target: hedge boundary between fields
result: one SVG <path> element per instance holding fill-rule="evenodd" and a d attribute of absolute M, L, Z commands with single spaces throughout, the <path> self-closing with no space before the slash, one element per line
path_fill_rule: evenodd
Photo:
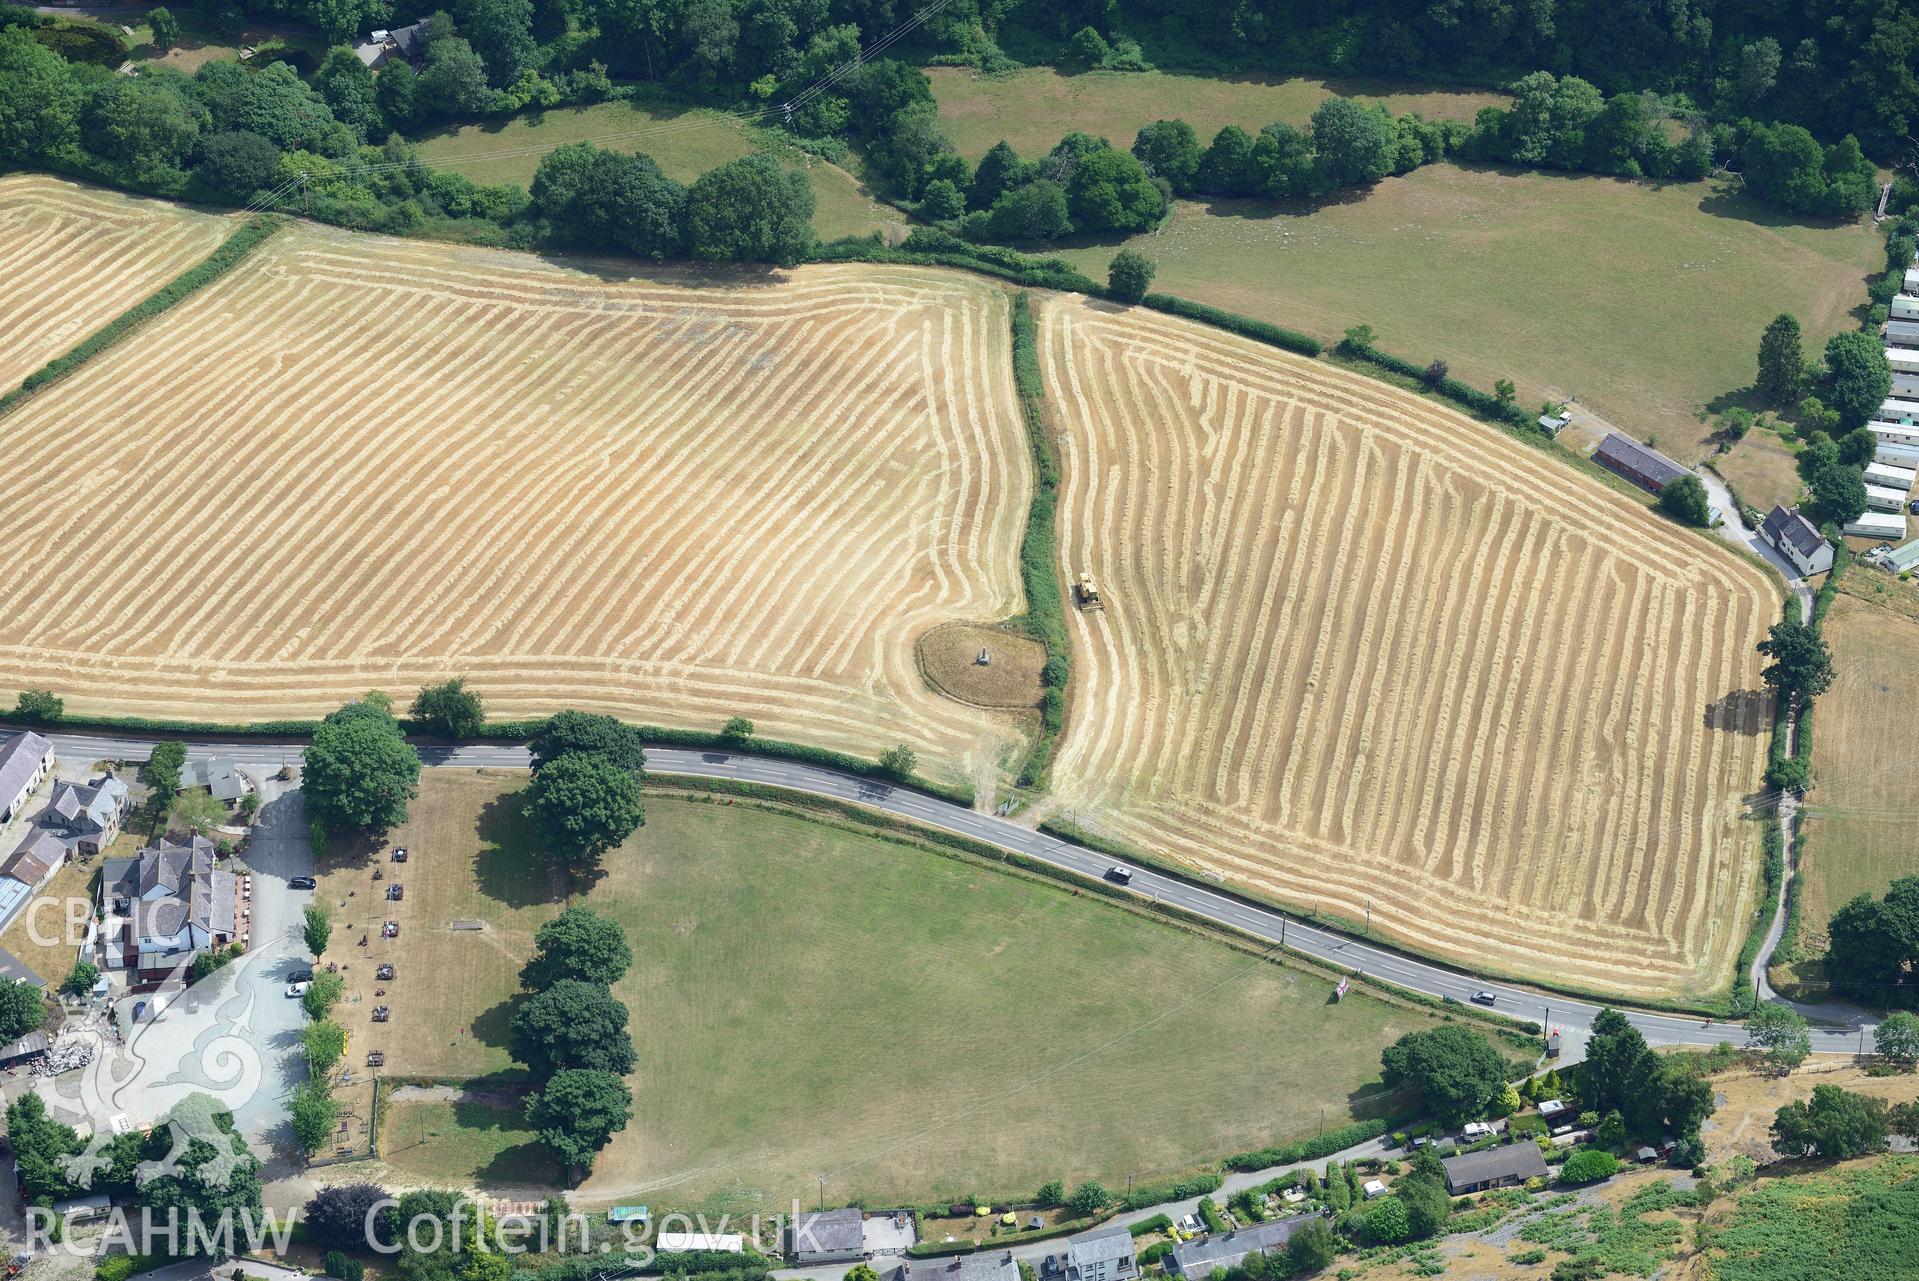
<path fill-rule="evenodd" d="M 813 745 L 760 737 L 732 738 L 719 733 L 623 722 L 635 730 L 644 744 L 755 754 L 817 765 L 860 777 L 922 791 L 955 804 L 971 806 L 975 800 L 971 791 L 914 775 L 903 779 L 873 761 Z M 238 738 L 292 742 L 310 738 L 321 722 L 304 720 L 222 723 L 125 716 L 65 715 L 51 721 L 30 721 L 0 713 L 0 728 L 55 732 L 125 732 L 184 740 Z M 400 730 L 416 746 L 511 745 L 526 743 L 545 725 L 545 719 L 487 722 L 481 733 L 458 741 L 427 734 L 416 720 L 399 718 Z"/>
<path fill-rule="evenodd" d="M 1043 789 L 1064 722 L 1071 667 L 1070 645 L 1065 622 L 1065 597 L 1060 578 L 1057 512 L 1062 473 L 1058 452 L 1046 422 L 1042 404 L 1045 392 L 1037 345 L 1037 330 L 1028 293 L 1023 290 L 1014 296 L 1011 319 L 1013 377 L 1034 467 L 1034 486 L 1019 551 L 1026 610 L 1008 621 L 1040 641 L 1047 654 L 1041 677 L 1040 727 L 1021 764 L 1016 780 L 1021 787 Z"/>
<path fill-rule="evenodd" d="M 210 255 L 110 321 L 63 354 L 25 376 L 20 385 L 0 396 L 0 416 L 5 414 L 41 388 L 62 379 L 98 355 L 114 347 L 146 322 L 158 317 L 233 269 L 263 242 L 286 224 L 278 215 L 255 215 L 228 236 Z"/>

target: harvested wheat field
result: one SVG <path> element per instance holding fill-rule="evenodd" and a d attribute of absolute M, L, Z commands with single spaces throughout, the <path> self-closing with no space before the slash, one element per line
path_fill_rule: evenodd
<path fill-rule="evenodd" d="M 0 294 L 0 391 L 11 389 L 30 372 L 62 353 L 211 253 L 232 229 L 233 220 L 156 201 L 147 201 L 39 175 L 14 175 L 0 178 L 0 280 L 7 282 Z"/>
<path fill-rule="evenodd" d="M 1042 360 L 1064 458 L 1062 569 L 1095 575 L 1108 606 L 1073 617 L 1075 700 L 1054 773 L 1058 802 L 1095 830 L 1203 867 L 1296 904 L 1350 917 L 1414 947 L 1482 969 L 1643 996 L 1697 994 L 1724 983 L 1757 892 L 1757 827 L 1742 824 L 1742 796 L 1758 785 L 1769 717 L 1753 645 L 1779 615 L 1781 590 L 1766 574 L 1487 426 L 1373 381 L 1155 313 L 1055 297 L 1042 310 Z"/>
<path fill-rule="evenodd" d="M 466 673 L 496 717 L 532 716 L 570 705 L 665 723 L 715 728 L 733 713 L 753 718 L 763 736 L 787 736 L 870 755 L 903 740 L 940 776 L 971 779 L 971 757 L 1016 733 L 1009 719 L 937 697 L 920 682 L 911 643 L 918 632 L 949 619 L 994 620 L 1022 608 L 1016 556 L 1032 479 L 1011 381 L 1008 296 L 969 277 L 910 269 L 831 267 L 710 279 L 563 268 L 527 255 L 381 239 L 300 226 L 271 239 L 239 269 L 18 411 L 0 502 L 10 512 L 0 550 L 17 567 L 0 633 L 0 685 L 52 687 L 76 710 L 235 719 L 315 715 L 372 686 L 401 695 L 445 674 Z M 40 500 L 77 456 L 96 460 L 92 502 Z"/>

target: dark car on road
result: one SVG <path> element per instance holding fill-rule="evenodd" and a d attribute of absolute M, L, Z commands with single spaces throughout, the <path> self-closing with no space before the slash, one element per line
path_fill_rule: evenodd
<path fill-rule="evenodd" d="M 1116 864 L 1108 868 L 1104 874 L 1105 879 L 1121 884 L 1130 884 L 1134 874 L 1132 870 L 1125 866 Z"/>
<path fill-rule="evenodd" d="M 288 879 L 288 885 L 290 889 L 301 890 L 313 890 L 318 886 L 315 878 L 307 876 L 295 876 Z"/>

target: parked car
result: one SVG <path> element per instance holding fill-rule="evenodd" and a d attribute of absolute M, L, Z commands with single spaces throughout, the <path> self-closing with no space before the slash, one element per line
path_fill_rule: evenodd
<path fill-rule="evenodd" d="M 305 876 L 295 876 L 288 879 L 288 888 L 296 890 L 314 890 L 317 886 L 316 878 Z"/>
<path fill-rule="evenodd" d="M 289 983 L 308 983 L 314 979 L 314 970 L 310 967 L 300 967 L 289 973 Z"/>
<path fill-rule="evenodd" d="M 1470 998 L 1472 1002 L 1486 1006 L 1495 1006 L 1497 1002 L 1497 994 L 1488 990 L 1479 990 L 1472 993 Z"/>
<path fill-rule="evenodd" d="M 1122 865 L 1113 865 L 1107 869 L 1104 875 L 1107 880 L 1122 884 L 1130 884 L 1133 877 L 1133 870 Z"/>
<path fill-rule="evenodd" d="M 310 981 L 297 981 L 289 983 L 285 993 L 288 998 L 298 998 L 303 997 L 310 987 Z"/>
<path fill-rule="evenodd" d="M 392 857 L 392 861 L 398 863 L 404 863 L 408 861 L 409 855 L 407 847 L 397 847 L 393 852 Z"/>

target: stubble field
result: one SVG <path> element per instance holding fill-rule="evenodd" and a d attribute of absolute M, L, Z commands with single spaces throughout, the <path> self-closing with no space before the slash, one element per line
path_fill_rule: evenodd
<path fill-rule="evenodd" d="M 34 175 L 0 177 L 0 319 L 0 392 L 14 388 L 21 379 L 210 254 L 233 228 L 229 218 Z"/>
<path fill-rule="evenodd" d="M 1761 571 L 1473 420 L 1362 378 L 1170 318 L 1063 297 L 1044 305 L 1041 353 L 1064 456 L 1062 570 L 1094 573 L 1109 600 L 1105 612 L 1074 615 L 1076 700 L 1054 771 L 1058 804 L 1102 831 L 1298 903 L 1362 920 L 1386 935 L 1479 969 L 1553 976 L 1559 983 L 1648 996 L 1698 995 L 1724 981 L 1755 897 L 1757 826 L 1742 822 L 1742 796 L 1757 787 L 1769 716 L 1753 646 L 1779 614 L 1780 589 Z"/>
<path fill-rule="evenodd" d="M 761 731 L 870 755 L 904 740 L 937 775 L 965 780 L 1019 736 L 1011 720 L 933 695 L 916 671 L 912 638 L 942 621 L 1000 619 L 1023 606 L 1015 561 L 1032 478 L 1011 386 L 1007 294 L 965 276 L 862 266 L 705 278 L 564 268 L 524 255 L 395 241 L 300 226 L 274 237 L 239 269 L 12 415 L 0 550 L 18 570 L 0 628 L 0 667 L 8 683 L 60 690 L 70 709 L 226 720 L 314 716 L 373 686 L 401 694 L 446 675 L 466 674 L 497 717 L 537 716 L 568 705 L 708 729 L 738 713 Z M 95 498 L 73 502 L 74 459 L 86 458 Z"/>

